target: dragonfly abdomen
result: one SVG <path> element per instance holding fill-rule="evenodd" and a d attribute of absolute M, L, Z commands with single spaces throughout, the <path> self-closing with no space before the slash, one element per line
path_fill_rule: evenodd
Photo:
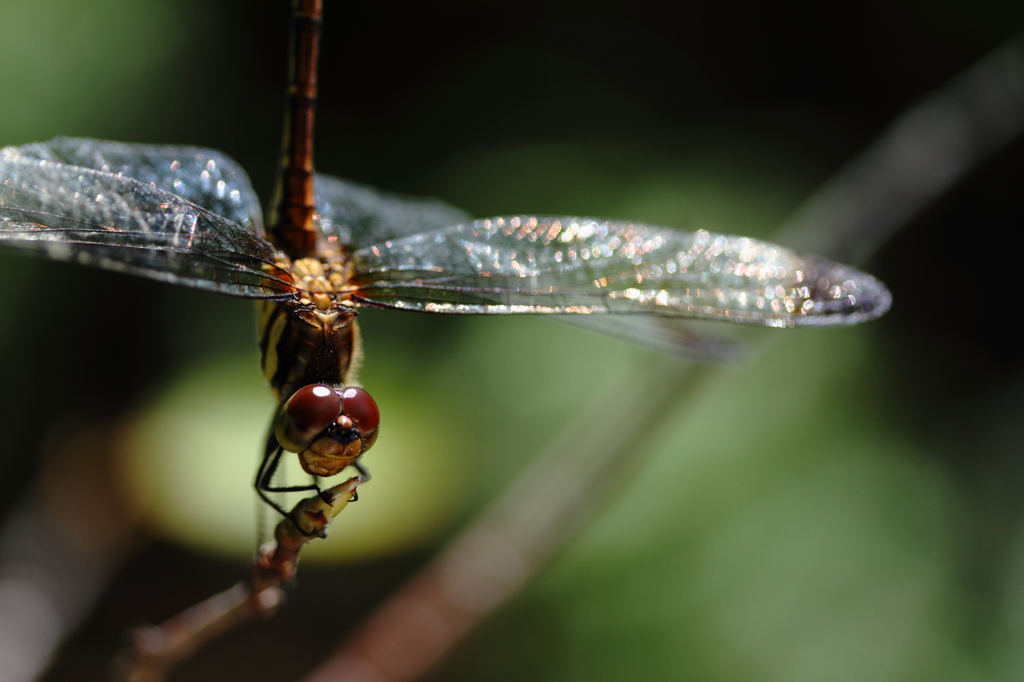
<path fill-rule="evenodd" d="M 282 301 L 267 300 L 258 302 L 259 342 L 263 372 L 279 400 L 286 400 L 300 387 L 312 384 L 335 386 L 349 385 L 361 354 L 356 314 L 353 309 L 337 303 L 323 311 L 305 298 Z"/>

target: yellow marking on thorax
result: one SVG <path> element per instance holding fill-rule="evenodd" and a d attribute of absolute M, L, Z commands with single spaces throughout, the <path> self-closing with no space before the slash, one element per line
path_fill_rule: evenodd
<path fill-rule="evenodd" d="M 264 350 L 264 376 L 268 381 L 272 381 L 278 370 L 279 360 L 277 349 L 280 341 L 285 331 L 289 325 L 289 314 L 283 314 L 278 316 L 274 322 L 269 334 L 267 346 Z M 272 307 L 268 304 L 268 308 Z"/>
<path fill-rule="evenodd" d="M 313 258 L 304 258 L 295 261 L 291 267 L 291 271 L 297 278 L 296 284 L 304 291 L 311 294 L 331 294 L 338 290 L 334 283 L 344 284 L 344 276 L 334 265 L 328 265 L 329 269 L 325 269 L 325 265 L 321 260 Z M 329 303 L 329 297 L 323 296 L 323 304 L 315 298 L 318 309 L 325 310 Z"/>
<path fill-rule="evenodd" d="M 329 310 L 333 304 L 333 300 L 328 294 L 321 292 L 317 292 L 313 294 L 313 302 L 318 310 L 323 312 Z"/>
<path fill-rule="evenodd" d="M 343 251 L 335 253 L 325 253 L 317 257 L 302 258 L 292 261 L 280 254 L 274 266 L 286 271 L 293 277 L 296 288 L 307 293 L 344 293 L 353 274 L 350 254 Z"/>

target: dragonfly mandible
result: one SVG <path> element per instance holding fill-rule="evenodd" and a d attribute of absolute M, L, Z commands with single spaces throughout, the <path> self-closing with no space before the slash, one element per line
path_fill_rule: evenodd
<path fill-rule="evenodd" d="M 774 327 L 847 325 L 877 318 L 887 310 L 892 298 L 883 283 L 853 268 L 754 239 L 599 218 L 514 216 L 475 220 L 442 202 L 401 197 L 313 172 L 313 120 L 322 9 L 320 0 L 293 1 L 287 116 L 277 190 L 265 223 L 256 196 L 242 167 L 218 151 L 192 147 L 139 145 L 84 139 L 63 138 L 0 150 L 0 247 L 257 301 L 262 368 L 279 403 L 256 479 L 258 494 L 285 517 L 289 514 L 267 493 L 319 489 L 315 477 L 334 475 L 351 465 L 367 476 L 361 459 L 379 434 L 380 416 L 375 402 L 352 377 L 362 355 L 357 320 L 360 307 L 371 307 L 441 314 L 567 314 L 620 337 L 642 336 L 658 326 L 648 320 L 701 319 Z M 274 486 L 274 474 L 285 451 L 295 453 L 315 482 L 302 486 Z M 691 352 L 692 337 L 669 334 L 656 340 Z"/>

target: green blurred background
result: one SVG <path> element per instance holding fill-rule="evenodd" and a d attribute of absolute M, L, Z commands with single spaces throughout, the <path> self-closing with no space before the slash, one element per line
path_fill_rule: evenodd
<path fill-rule="evenodd" d="M 1024 143 L 1001 151 L 899 234 L 865 267 L 893 288 L 895 308 L 879 322 L 850 329 L 781 332 L 751 364 L 721 371 L 692 407 L 675 415 L 644 470 L 532 585 L 456 651 L 431 679 L 772 681 L 1017 680 L 1024 676 L 1024 510 L 1021 493 L 1024 380 L 1011 316 L 1024 205 Z M 440 197 L 479 216 L 515 213 L 598 215 L 766 237 L 809 193 L 898 114 L 1024 26 L 1024 4 L 1001 2 L 679 3 L 343 3 L 326 0 L 316 160 L 319 170 L 395 191 Z M 126 626 L 164 618 L 240 578 L 252 540 L 250 479 L 271 400 L 259 380 L 251 303 L 0 253 L 10 292 L 0 304 L 0 431 L 3 435 L 0 513 L 6 512 L 40 469 L 41 451 L 69 425 L 128 417 L 132 453 L 123 485 L 142 505 L 146 531 L 85 623 L 60 652 L 45 680 L 100 680 Z M 361 317 L 367 355 L 361 378 L 384 411 L 383 435 L 367 460 L 377 476 L 335 526 L 320 562 L 303 564 L 299 587 L 276 619 L 244 627 L 200 653 L 175 680 L 299 680 L 378 602 L 504 485 L 583 405 L 651 360 L 647 351 L 538 319 L 454 319 L 371 311 Z M 185 143 L 222 149 L 246 167 L 261 198 L 269 193 L 279 144 L 287 3 L 217 0 L 0 0 L 0 146 L 71 135 L 151 143 Z"/>

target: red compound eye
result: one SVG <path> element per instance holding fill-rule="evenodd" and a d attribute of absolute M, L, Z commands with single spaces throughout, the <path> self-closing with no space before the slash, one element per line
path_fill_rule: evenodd
<path fill-rule="evenodd" d="M 338 395 L 332 390 L 324 386 L 313 386 L 301 387 L 286 404 L 285 411 L 299 429 L 312 430 L 319 432 L 331 424 L 341 412 L 342 402 Z"/>
<path fill-rule="evenodd" d="M 279 443 L 289 452 L 300 452 L 306 448 L 319 433 L 332 424 L 341 413 L 342 407 L 342 398 L 334 391 L 324 386 L 313 385 L 300 388 L 285 404 L 279 413 L 275 425 L 275 434 Z"/>
<path fill-rule="evenodd" d="M 379 410 L 374 400 L 364 389 L 357 387 L 348 387 L 341 392 L 342 412 L 351 418 L 363 436 L 368 436 L 378 428 L 380 419 Z"/>

